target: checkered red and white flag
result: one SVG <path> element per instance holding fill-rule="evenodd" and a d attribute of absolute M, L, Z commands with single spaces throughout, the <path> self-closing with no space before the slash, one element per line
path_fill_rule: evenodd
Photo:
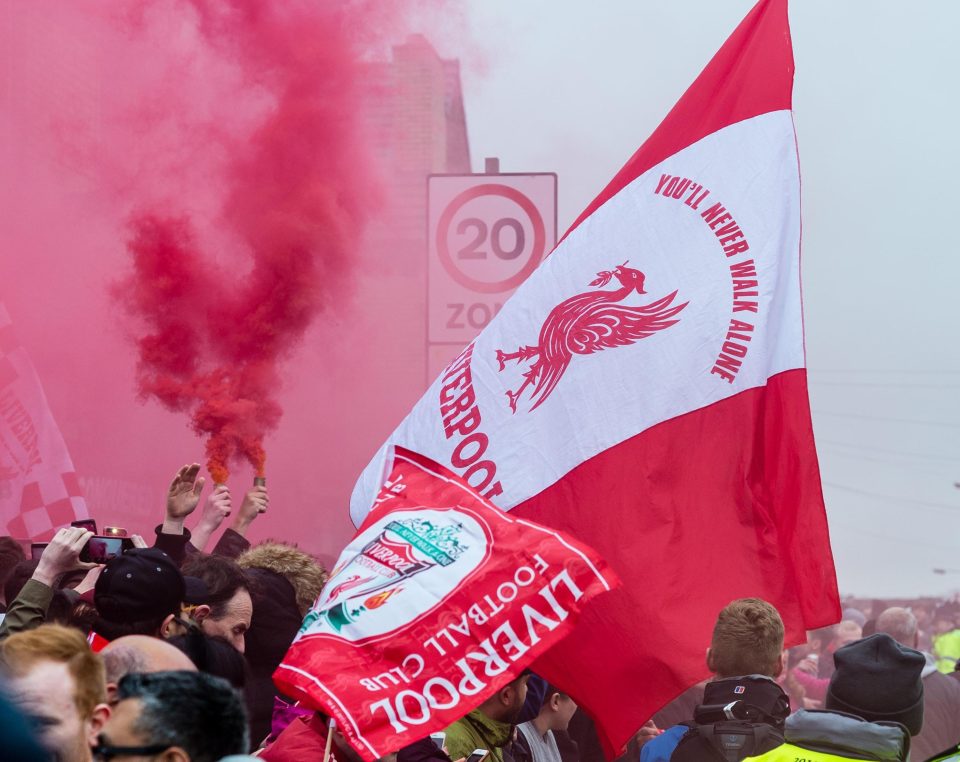
<path fill-rule="evenodd" d="M 49 539 L 56 529 L 76 519 L 88 517 L 87 507 L 66 445 L 49 407 L 38 376 L 25 350 L 16 339 L 8 313 L 0 303 L 0 533 L 36 541 Z"/>

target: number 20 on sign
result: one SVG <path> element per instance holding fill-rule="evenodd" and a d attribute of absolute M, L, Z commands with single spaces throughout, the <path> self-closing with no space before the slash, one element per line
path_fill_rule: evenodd
<path fill-rule="evenodd" d="M 490 322 L 510 295 L 535 269 L 556 243 L 556 209 L 557 179 L 554 173 L 529 174 L 433 175 L 428 179 L 428 354 L 436 359 L 436 371 Z"/>

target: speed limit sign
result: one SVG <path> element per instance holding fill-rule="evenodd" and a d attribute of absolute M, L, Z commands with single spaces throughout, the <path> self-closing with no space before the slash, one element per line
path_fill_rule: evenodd
<path fill-rule="evenodd" d="M 445 359 L 451 358 L 489 323 L 512 293 L 535 269 L 556 243 L 556 214 L 557 178 L 555 173 L 509 174 L 431 175 L 428 179 L 428 308 L 427 337 L 431 371 L 439 371 Z"/>

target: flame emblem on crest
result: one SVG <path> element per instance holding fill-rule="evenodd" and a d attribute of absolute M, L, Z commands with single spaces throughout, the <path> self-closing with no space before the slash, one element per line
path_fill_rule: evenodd
<path fill-rule="evenodd" d="M 376 609 L 383 605 L 392 597 L 400 592 L 403 588 L 397 587 L 389 590 L 383 591 L 366 599 L 363 605 L 369 610 Z"/>

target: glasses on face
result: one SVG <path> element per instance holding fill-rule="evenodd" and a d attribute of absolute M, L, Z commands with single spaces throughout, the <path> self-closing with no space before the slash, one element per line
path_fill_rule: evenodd
<path fill-rule="evenodd" d="M 93 760 L 108 762 L 116 757 L 139 756 L 152 756 L 161 753 L 172 747 L 165 744 L 157 744 L 141 746 L 110 746 L 105 737 L 102 733 L 97 739 L 97 744 L 92 750 Z"/>

